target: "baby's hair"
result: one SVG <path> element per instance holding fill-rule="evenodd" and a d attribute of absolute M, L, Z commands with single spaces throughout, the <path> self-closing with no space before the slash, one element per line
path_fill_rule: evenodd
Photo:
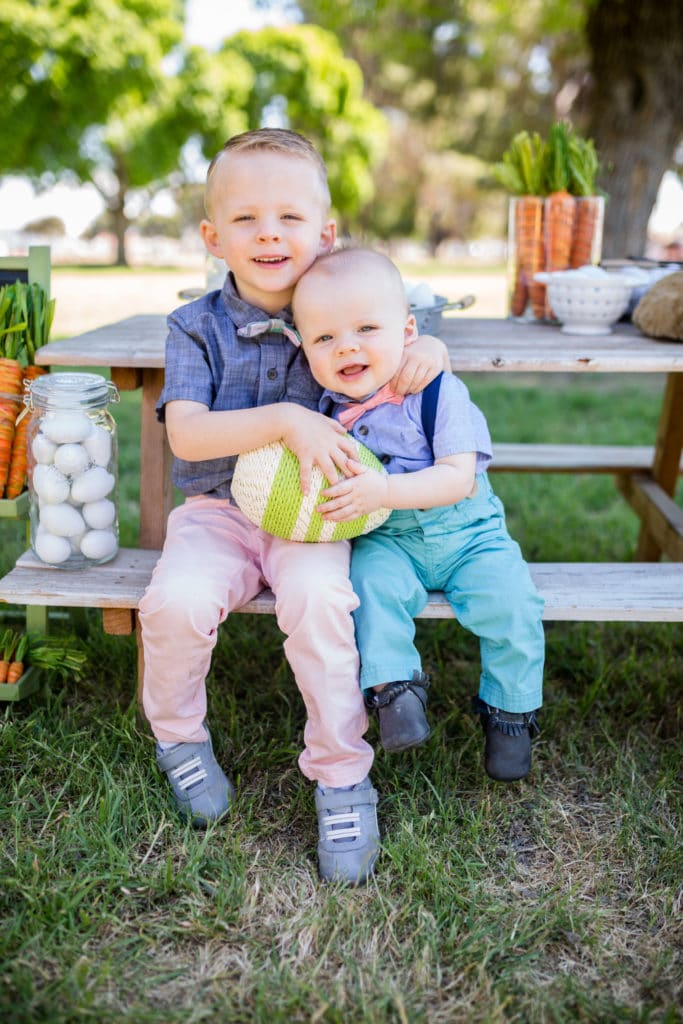
<path fill-rule="evenodd" d="M 245 132 L 230 138 L 213 158 L 207 172 L 205 195 L 205 204 L 209 217 L 208 200 L 210 194 L 212 177 L 216 167 L 224 156 L 231 153 L 260 152 L 272 152 L 307 160 L 314 166 L 318 173 L 326 202 L 331 203 L 325 163 L 311 142 L 302 135 L 289 129 L 263 128 Z"/>
<path fill-rule="evenodd" d="M 334 276 L 337 271 L 353 270 L 357 268 L 362 269 L 364 262 L 368 267 L 368 274 L 372 273 L 373 264 L 386 274 L 399 295 L 405 298 L 407 307 L 408 303 L 404 282 L 399 270 L 392 260 L 384 254 L 372 249 L 353 245 L 338 248 L 329 253 L 320 255 L 302 276 L 295 289 L 293 299 L 294 305 L 296 301 L 296 294 L 300 282 L 309 277 L 321 273 L 327 276 Z"/>

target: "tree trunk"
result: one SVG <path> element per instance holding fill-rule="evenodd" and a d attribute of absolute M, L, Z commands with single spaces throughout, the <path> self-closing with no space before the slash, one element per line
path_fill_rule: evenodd
<path fill-rule="evenodd" d="M 123 210 L 122 206 L 118 205 L 112 209 L 113 227 L 117 245 L 116 266 L 128 266 L 125 245 L 125 235 L 129 222 Z"/>
<path fill-rule="evenodd" d="M 587 37 L 591 53 L 590 131 L 601 159 L 602 169 L 600 184 L 607 194 L 603 254 L 607 257 L 640 256 L 645 250 L 647 226 L 663 174 L 671 166 L 674 152 L 683 134 L 683 1 L 674 0 L 651 3 L 640 0 L 598 0 L 587 19 Z"/>
<path fill-rule="evenodd" d="M 113 225 L 117 243 L 117 251 L 116 266 L 128 266 L 125 245 L 125 235 L 130 222 L 125 213 L 125 203 L 128 186 L 128 177 L 124 161 L 115 154 L 114 163 L 115 173 L 117 181 L 117 192 L 111 203 L 110 208 L 113 220 Z"/>

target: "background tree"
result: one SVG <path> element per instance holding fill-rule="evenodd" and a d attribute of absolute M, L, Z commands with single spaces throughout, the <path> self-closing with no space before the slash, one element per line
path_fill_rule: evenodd
<path fill-rule="evenodd" d="M 262 6 L 281 6 L 337 33 L 345 53 L 358 61 L 364 72 L 368 96 L 380 106 L 402 110 L 426 144 L 425 153 L 454 149 L 491 161 L 499 158 L 513 134 L 521 128 L 544 132 L 553 119 L 570 116 L 578 130 L 594 137 L 605 168 L 601 184 L 610 194 L 606 217 L 605 254 L 642 253 L 648 220 L 663 173 L 675 164 L 675 152 L 683 137 L 683 105 L 679 101 L 683 68 L 683 5 L 679 0 L 654 6 L 632 0 L 530 0 L 513 6 L 505 0 L 415 0 L 409 5 L 396 0 L 263 0 Z M 390 153 L 403 160 L 406 125 L 395 120 Z M 423 176 L 418 167 L 411 201 L 404 199 L 399 210 L 416 209 Z"/>
<path fill-rule="evenodd" d="M 38 177 L 47 174 L 49 182 L 61 177 L 93 182 L 103 197 L 119 229 L 119 261 L 124 262 L 125 199 L 129 188 L 162 176 L 177 152 L 178 138 L 153 133 L 156 117 L 164 114 L 168 121 L 175 99 L 173 82 L 164 71 L 164 60 L 183 37 L 183 0 L 91 0 L 86 5 L 78 0 L 31 0 L 4 0 L 0 10 L 0 77 L 5 84 L 0 109 L 0 170 Z"/>
<path fill-rule="evenodd" d="M 259 128 L 265 123 L 289 127 L 306 135 L 317 147 L 326 161 L 333 203 L 343 227 L 350 228 L 357 226 L 359 210 L 373 198 L 375 188 L 371 170 L 383 154 L 387 133 L 385 117 L 363 97 L 363 76 L 357 63 L 345 57 L 334 35 L 311 24 L 286 28 L 269 27 L 253 32 L 240 32 L 226 40 L 215 58 L 223 68 L 231 68 L 237 60 L 246 63 L 250 69 L 251 79 L 243 109 L 247 129 Z M 213 155 L 226 138 L 225 133 L 214 131 L 203 131 L 202 137 L 205 155 Z"/>
<path fill-rule="evenodd" d="M 606 206 L 604 252 L 610 256 L 639 255 L 643 253 L 648 219 L 664 172 L 673 165 L 675 152 L 683 139 L 683 3 L 679 0 L 656 4 L 644 4 L 636 0 L 600 0 L 590 11 L 587 23 L 587 37 L 591 52 L 590 75 L 582 101 L 587 110 L 589 129 L 595 140 L 603 163 L 602 184 L 610 198 Z"/>
<path fill-rule="evenodd" d="M 196 179 L 202 153 L 209 159 L 230 135 L 275 119 L 300 129 L 316 141 L 329 162 L 332 193 L 340 215 L 352 219 L 374 190 L 369 166 L 379 156 L 386 129 L 383 117 L 363 97 L 363 79 L 357 64 L 343 56 L 335 37 L 314 26 L 238 34 L 216 55 L 199 47 L 181 48 L 184 1 L 176 0 L 63 0 L 58 4 L 51 0 L 4 0 L 0 10 L 0 74 L 6 85 L 0 107 L 0 171 L 29 175 L 40 184 L 51 184 L 60 177 L 94 184 L 105 202 L 105 219 L 118 237 L 117 263 L 126 263 L 125 235 L 131 215 L 131 195 L 140 202 L 163 186 L 170 186 L 176 195 L 188 194 L 187 183 Z"/>

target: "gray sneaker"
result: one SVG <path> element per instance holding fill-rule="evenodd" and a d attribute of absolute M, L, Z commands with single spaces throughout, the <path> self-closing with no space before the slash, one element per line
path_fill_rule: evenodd
<path fill-rule="evenodd" d="M 330 788 L 324 791 L 319 786 L 316 791 L 315 798 L 319 830 L 318 858 L 320 878 L 327 881 L 344 881 L 351 885 L 358 885 L 366 882 L 373 870 L 379 850 L 379 831 L 376 811 L 377 793 L 367 778 L 350 789 Z"/>
<path fill-rule="evenodd" d="M 203 828 L 228 814 L 234 794 L 234 787 L 216 760 L 210 737 L 202 743 L 179 743 L 165 750 L 157 746 L 157 763 L 161 771 L 167 775 L 178 809 L 198 828 Z"/>
<path fill-rule="evenodd" d="M 414 670 L 412 680 L 390 682 L 379 691 L 371 691 L 365 695 L 366 708 L 377 711 L 381 742 L 384 749 L 389 752 L 398 752 L 421 745 L 429 738 L 431 731 L 426 717 L 427 691 L 430 684 L 428 675 Z"/>

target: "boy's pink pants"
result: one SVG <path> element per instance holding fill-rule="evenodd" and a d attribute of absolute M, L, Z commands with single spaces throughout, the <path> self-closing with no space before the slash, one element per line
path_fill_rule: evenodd
<path fill-rule="evenodd" d="M 373 750 L 362 738 L 368 724 L 359 682 L 359 664 L 351 612 L 359 604 L 349 581 L 350 545 L 346 542 L 311 544 L 289 542 L 270 536 L 254 526 L 226 500 L 201 496 L 189 499 L 170 514 L 165 545 L 139 609 L 145 662 L 143 697 L 144 710 L 156 739 L 174 742 L 201 742 L 208 737 L 203 724 L 206 713 L 206 680 L 219 625 L 231 611 L 253 598 L 267 582 L 275 594 L 278 626 L 287 636 L 283 648 L 306 706 L 305 747 L 298 761 L 303 774 L 327 787 L 353 785 L 366 777 L 373 760 Z"/>

